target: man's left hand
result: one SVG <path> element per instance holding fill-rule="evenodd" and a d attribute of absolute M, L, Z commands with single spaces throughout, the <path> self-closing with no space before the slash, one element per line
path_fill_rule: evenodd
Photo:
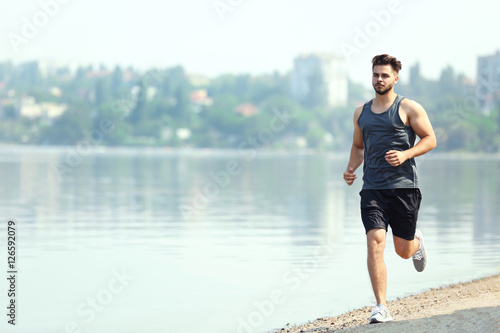
<path fill-rule="evenodd" d="M 389 150 L 386 154 L 385 158 L 388 163 L 393 166 L 398 166 L 404 163 L 408 158 L 407 154 L 403 151 L 393 150 Z"/>

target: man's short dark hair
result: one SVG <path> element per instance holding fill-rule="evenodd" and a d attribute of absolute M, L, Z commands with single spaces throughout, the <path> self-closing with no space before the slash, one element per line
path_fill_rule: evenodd
<path fill-rule="evenodd" d="M 401 62 L 396 58 L 387 54 L 376 55 L 372 60 L 372 70 L 377 65 L 391 65 L 391 66 L 395 72 L 399 73 L 400 69 L 401 70 L 402 66 Z"/>

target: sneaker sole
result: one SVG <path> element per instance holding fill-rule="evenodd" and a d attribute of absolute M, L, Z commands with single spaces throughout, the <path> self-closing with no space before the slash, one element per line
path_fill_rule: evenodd
<path fill-rule="evenodd" d="M 391 317 L 387 317 L 389 318 L 386 318 L 382 320 L 373 319 L 373 321 L 371 318 L 369 322 L 370 324 L 383 323 L 391 321 L 393 321 L 393 318 Z"/>

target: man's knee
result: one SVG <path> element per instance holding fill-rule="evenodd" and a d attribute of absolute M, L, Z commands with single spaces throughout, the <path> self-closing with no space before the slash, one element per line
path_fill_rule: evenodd
<path fill-rule="evenodd" d="M 381 242 L 385 242 L 386 238 L 386 230 L 382 228 L 372 228 L 374 229 L 370 229 L 366 234 L 368 240 L 371 241 L 375 241 L 381 243 Z"/>
<path fill-rule="evenodd" d="M 397 254 L 402 258 L 404 259 L 408 259 L 412 257 L 413 254 L 411 253 L 410 249 L 406 247 L 404 248 L 400 247 L 396 247 L 395 249 Z"/>
<path fill-rule="evenodd" d="M 368 231 L 367 236 L 367 240 L 368 250 L 369 254 L 382 254 L 385 247 L 385 239 L 386 233 L 385 229 L 381 229 L 377 228 L 376 229 L 372 229 Z"/>
<path fill-rule="evenodd" d="M 394 236 L 394 244 L 396 253 L 402 258 L 404 259 L 408 259 L 412 257 L 414 253 L 412 253 L 413 249 L 413 240 L 408 240 L 400 238 L 396 236 Z"/>

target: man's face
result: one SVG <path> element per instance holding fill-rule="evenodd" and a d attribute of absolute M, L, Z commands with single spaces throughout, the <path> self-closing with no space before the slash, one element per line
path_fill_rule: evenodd
<path fill-rule="evenodd" d="M 390 65 L 375 65 L 372 72 L 373 73 L 372 78 L 372 84 L 374 89 L 379 95 L 383 95 L 390 91 L 394 86 L 398 80 L 397 74 Z"/>

